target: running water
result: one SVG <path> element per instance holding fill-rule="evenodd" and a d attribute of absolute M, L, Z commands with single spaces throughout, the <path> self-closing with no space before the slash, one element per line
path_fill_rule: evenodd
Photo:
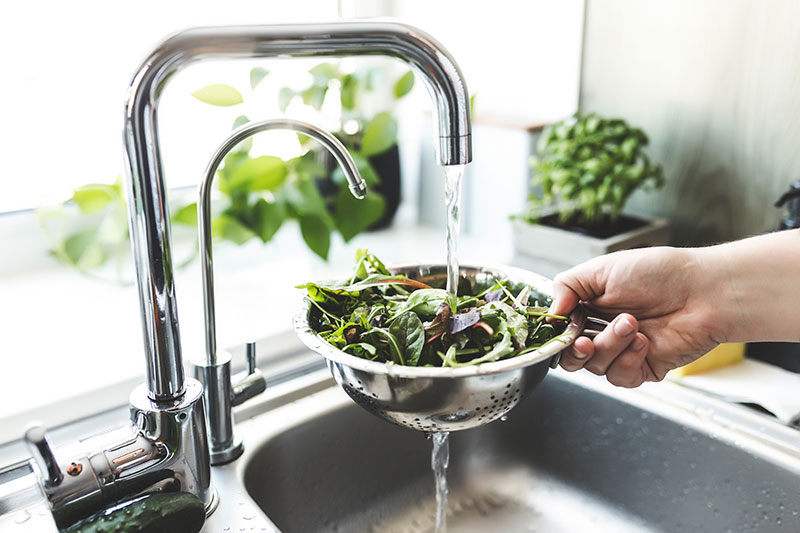
<path fill-rule="evenodd" d="M 446 533 L 447 528 L 446 523 L 446 517 L 448 490 L 446 472 L 449 462 L 449 432 L 437 432 L 432 434 L 433 447 L 431 461 L 431 466 L 434 473 L 436 489 L 436 502 L 437 506 L 435 524 L 435 533 Z"/>
<path fill-rule="evenodd" d="M 460 223 L 461 183 L 465 165 L 445 166 L 445 199 L 447 210 L 447 291 L 455 295 L 457 294 L 459 274 L 458 249 L 458 243 Z"/>
<path fill-rule="evenodd" d="M 458 243 L 460 223 L 461 182 L 464 170 L 464 165 L 445 166 L 445 201 L 447 209 L 447 283 L 446 288 L 449 293 L 457 296 L 459 275 Z M 449 461 L 449 432 L 437 432 L 432 434 L 433 446 L 431 464 L 434 473 L 436 490 L 436 502 L 437 506 L 435 524 L 435 533 L 446 533 L 446 515 L 448 490 L 447 486 L 446 471 Z"/>

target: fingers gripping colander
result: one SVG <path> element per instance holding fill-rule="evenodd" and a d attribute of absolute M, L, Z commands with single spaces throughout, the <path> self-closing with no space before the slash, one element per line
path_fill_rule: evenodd
<path fill-rule="evenodd" d="M 560 337 L 525 355 L 490 363 L 458 368 L 410 367 L 371 361 L 350 355 L 335 348 L 316 335 L 312 327 L 316 319 L 314 307 L 306 301 L 294 321 L 295 330 L 304 344 L 327 359 L 328 365 L 336 381 L 357 404 L 374 414 L 398 425 L 425 432 L 447 432 L 467 429 L 487 424 L 505 415 L 541 382 L 549 368 L 557 366 L 560 352 L 574 341 L 583 328 L 586 318 L 580 306 L 571 316 L 566 331 Z M 460 287 L 469 287 L 473 295 L 500 279 L 532 286 L 531 301 L 538 299 L 543 304 L 549 304 L 552 292 L 552 282 L 542 276 L 514 267 L 477 267 L 461 266 L 460 271 Z M 412 265 L 390 268 L 392 273 L 405 275 L 433 286 L 442 286 L 446 278 L 446 265 Z"/>

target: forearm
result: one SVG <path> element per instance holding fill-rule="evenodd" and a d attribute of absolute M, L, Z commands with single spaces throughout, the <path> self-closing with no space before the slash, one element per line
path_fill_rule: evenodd
<path fill-rule="evenodd" d="M 728 342 L 765 341 L 800 341 L 800 230 L 789 230 L 696 250 L 696 255 L 701 272 L 697 290 L 705 298 L 713 298 L 714 305 L 708 306 L 709 311 L 716 314 L 708 320 L 719 328 L 721 338 Z"/>

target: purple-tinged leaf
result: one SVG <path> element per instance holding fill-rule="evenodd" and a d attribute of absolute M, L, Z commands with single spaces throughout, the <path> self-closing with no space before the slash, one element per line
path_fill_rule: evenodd
<path fill-rule="evenodd" d="M 452 334 L 458 333 L 471 327 L 481 320 L 481 316 L 480 311 L 476 308 L 472 308 L 467 311 L 453 315 L 450 324 L 449 332 Z"/>
<path fill-rule="evenodd" d="M 429 322 L 424 323 L 424 330 L 429 335 L 436 335 L 448 329 L 447 327 L 451 314 L 451 307 L 447 301 L 442 301 L 439 305 L 437 309 L 435 318 Z"/>
<path fill-rule="evenodd" d="M 503 296 L 504 296 L 504 292 L 502 288 L 501 289 L 497 289 L 490 291 L 486 294 L 484 299 L 487 303 L 495 301 L 500 301 Z"/>

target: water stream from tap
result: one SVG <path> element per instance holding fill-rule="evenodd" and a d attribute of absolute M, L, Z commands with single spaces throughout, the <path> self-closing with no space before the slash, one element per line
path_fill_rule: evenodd
<path fill-rule="evenodd" d="M 434 473 L 436 490 L 436 504 L 435 533 L 446 533 L 447 527 L 446 518 L 448 491 L 446 472 L 449 464 L 449 432 L 437 432 L 432 434 L 433 448 L 432 447 L 431 466 Z"/>
<path fill-rule="evenodd" d="M 447 211 L 447 231 L 446 235 L 447 249 L 447 282 L 446 290 L 457 296 L 459 276 L 458 243 L 460 228 L 461 185 L 464 169 L 464 165 L 445 166 L 445 200 Z M 446 473 L 449 462 L 449 432 L 437 432 L 432 435 L 433 446 L 431 464 L 435 479 L 436 503 L 435 533 L 446 533 L 447 528 L 446 521 L 447 501 L 448 491 Z"/>
<path fill-rule="evenodd" d="M 445 167 L 445 200 L 447 211 L 447 291 L 453 294 L 457 294 L 459 274 L 458 245 L 460 222 L 461 183 L 465 165 L 453 165 Z"/>

